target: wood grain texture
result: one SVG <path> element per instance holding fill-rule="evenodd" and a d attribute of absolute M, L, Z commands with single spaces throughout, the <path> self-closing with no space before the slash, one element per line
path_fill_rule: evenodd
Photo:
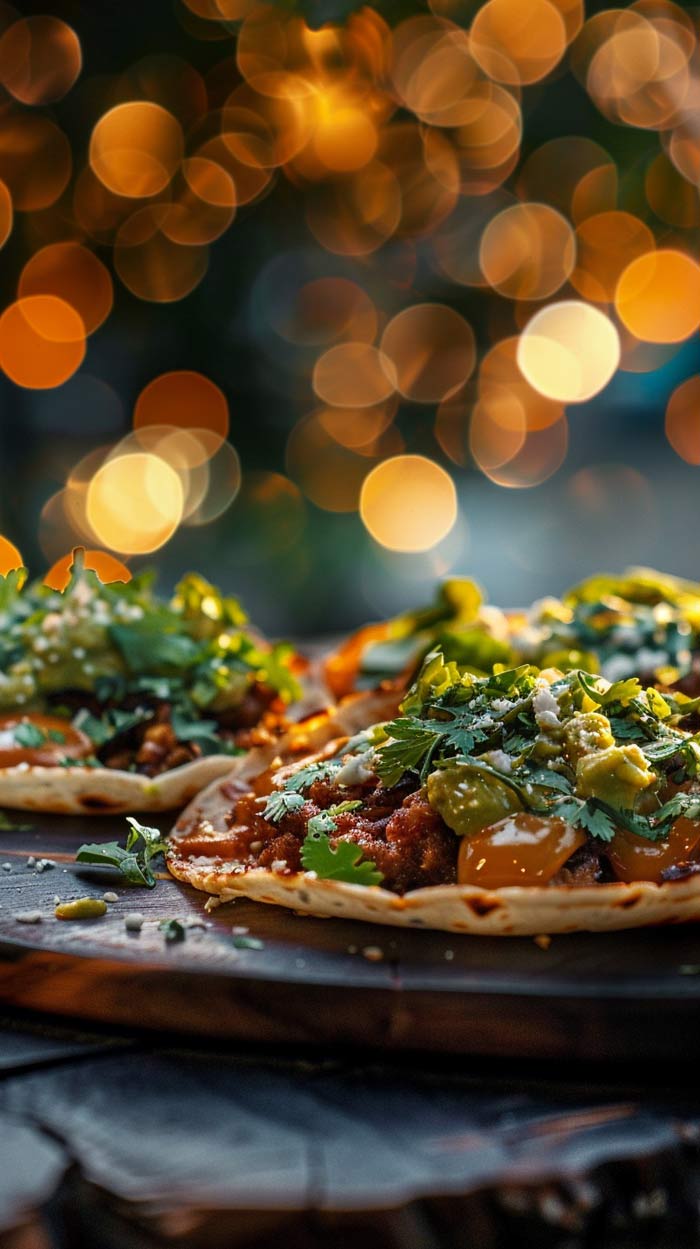
<path fill-rule="evenodd" d="M 205 914 L 204 896 L 164 876 L 154 891 L 124 886 L 102 870 L 76 866 L 74 854 L 81 841 L 123 838 L 124 820 L 42 817 L 41 825 L 3 830 L 0 838 L 0 892 L 0 1002 L 111 1024 L 180 1031 L 254 1042 L 314 1045 L 336 1043 L 497 1055 L 591 1059 L 626 1058 L 630 1052 L 656 1059 L 681 1057 L 700 1010 L 700 928 L 693 926 L 601 935 L 578 934 L 553 938 L 548 950 L 529 939 L 498 940 L 384 928 L 350 921 L 318 920 L 241 900 Z M 54 919 L 54 897 L 100 896 L 112 888 L 120 895 L 104 918 L 71 924 Z M 158 922 L 166 918 L 205 922 L 205 928 L 188 928 L 185 942 L 167 944 Z M 123 916 L 138 909 L 146 919 L 140 934 L 126 932 Z M 234 926 L 262 941 L 262 949 L 237 948 Z M 53 859 L 55 865 L 37 873 L 29 857 Z M 41 923 L 21 924 L 18 913 L 40 911 Z"/>
<path fill-rule="evenodd" d="M 85 1056 L 74 1064 L 6 1077 L 0 1086 L 0 1126 L 17 1123 L 51 1146 L 46 1168 L 16 1167 L 0 1194 L 0 1214 L 22 1209 L 26 1220 L 32 1194 L 36 1201 L 34 1224 L 52 1229 L 45 1249 L 124 1249 L 176 1245 L 183 1249 L 269 1248 L 315 1249 L 332 1244 L 335 1249 L 499 1249 L 532 1246 L 557 1249 L 689 1248 L 697 1244 L 700 1159 L 700 1114 L 686 1097 L 622 1097 L 592 1090 L 587 1097 L 556 1084 L 527 1092 L 503 1075 L 489 1087 L 476 1067 L 470 1074 L 401 1062 L 396 1066 L 354 1061 L 263 1060 L 200 1047 Z"/>

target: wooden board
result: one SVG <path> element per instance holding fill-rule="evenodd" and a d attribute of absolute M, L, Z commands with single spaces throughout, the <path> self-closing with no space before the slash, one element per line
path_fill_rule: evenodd
<path fill-rule="evenodd" d="M 668 928 L 606 935 L 584 934 L 555 937 L 546 951 L 529 939 L 490 939 L 383 928 L 347 921 L 313 919 L 241 900 L 205 913 L 205 896 L 164 876 L 154 891 L 124 886 L 103 870 L 77 867 L 73 856 L 81 841 L 123 838 L 123 818 L 41 817 L 40 824 L 16 812 L 0 837 L 0 1002 L 92 1021 L 267 1043 L 308 1044 L 329 1043 L 501 1055 L 597 1059 L 638 1056 L 675 1058 L 686 1053 L 689 1033 L 700 1015 L 700 927 Z M 119 896 L 104 918 L 72 924 L 54 919 L 54 897 L 100 896 L 113 888 Z M 167 944 L 158 922 L 170 918 L 206 921 L 205 929 L 188 928 L 185 942 Z M 147 919 L 139 935 L 125 931 L 124 915 L 140 910 Z M 40 924 L 22 924 L 15 915 L 37 909 L 43 914 Z M 56 865 L 37 873 L 29 857 L 52 859 Z M 240 948 L 241 936 L 258 939 L 262 948 Z"/>

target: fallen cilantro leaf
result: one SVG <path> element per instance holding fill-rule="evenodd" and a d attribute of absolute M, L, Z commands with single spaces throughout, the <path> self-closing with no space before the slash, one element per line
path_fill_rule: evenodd
<path fill-rule="evenodd" d="M 31 749 L 37 748 L 45 744 L 47 740 L 47 736 L 45 732 L 37 726 L 27 721 L 22 721 L 13 730 L 13 736 L 16 743 L 24 747 Z"/>
<path fill-rule="evenodd" d="M 292 793 L 282 790 L 271 793 L 268 798 L 262 814 L 264 819 L 273 823 L 278 823 L 287 814 L 300 809 L 304 804 L 304 799 L 302 795 L 297 793 Z"/>
<path fill-rule="evenodd" d="M 340 803 L 320 812 L 308 820 L 307 832 L 313 834 L 328 834 L 337 831 L 337 827 L 334 817 L 354 810 L 361 806 L 361 802 L 357 800 Z"/>
<path fill-rule="evenodd" d="M 160 931 L 163 932 L 166 943 L 172 943 L 183 942 L 186 937 L 186 930 L 184 925 L 178 920 L 173 918 L 161 920 L 158 926 Z"/>
<path fill-rule="evenodd" d="M 129 883 L 150 888 L 155 888 L 156 880 L 151 867 L 151 860 L 166 850 L 167 844 L 158 829 L 141 825 L 134 817 L 126 816 L 129 827 L 125 847 L 116 842 L 100 843 L 86 843 L 79 848 L 76 854 L 76 862 L 116 868 Z"/>
<path fill-rule="evenodd" d="M 306 871 L 314 871 L 320 879 L 333 879 L 366 886 L 377 885 L 382 881 L 383 875 L 372 861 L 363 859 L 361 847 L 349 842 L 339 842 L 335 850 L 331 845 L 327 833 L 309 830 L 302 846 L 301 855 L 302 865 Z"/>
<path fill-rule="evenodd" d="M 237 949 L 244 949 L 259 950 L 264 949 L 264 942 L 256 937 L 248 936 L 237 936 L 233 938 L 233 946 Z"/>

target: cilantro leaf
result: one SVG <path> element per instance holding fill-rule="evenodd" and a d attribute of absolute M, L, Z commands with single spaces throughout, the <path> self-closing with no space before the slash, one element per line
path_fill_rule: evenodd
<path fill-rule="evenodd" d="M 160 931 L 163 932 L 166 943 L 170 944 L 184 941 L 186 937 L 186 929 L 182 922 L 175 918 L 160 920 L 158 927 Z"/>
<path fill-rule="evenodd" d="M 420 770 L 427 764 L 440 740 L 440 733 L 434 728 L 412 717 L 403 717 L 385 724 L 385 731 L 392 740 L 379 746 L 376 753 L 375 771 L 388 787 L 396 785 L 407 771 Z"/>
<path fill-rule="evenodd" d="M 28 721 L 22 721 L 13 730 L 13 736 L 16 743 L 27 748 L 33 749 L 41 746 L 46 743 L 47 737 L 46 733 L 39 727 Z"/>
<path fill-rule="evenodd" d="M 156 617 L 131 622 L 127 625 L 114 624 L 109 627 L 110 637 L 122 655 L 130 671 L 136 673 L 160 672 L 164 669 L 180 670 L 190 668 L 202 658 L 202 645 L 187 635 L 164 631 L 161 620 Z"/>
<path fill-rule="evenodd" d="M 383 880 L 383 875 L 372 861 L 363 859 L 361 847 L 350 842 L 340 841 L 333 850 L 327 833 L 320 831 L 312 831 L 310 827 L 301 849 L 301 860 L 305 871 L 314 871 L 320 879 L 333 879 L 366 886 L 378 885 Z"/>
<path fill-rule="evenodd" d="M 552 814 L 562 819 L 572 826 L 584 828 L 590 835 L 608 843 L 613 840 L 616 830 L 615 825 L 607 812 L 599 805 L 595 799 L 582 800 L 572 796 L 559 802 L 552 809 Z"/>
<path fill-rule="evenodd" d="M 326 779 L 331 776 L 338 770 L 340 765 L 332 760 L 312 763 L 292 774 L 285 784 L 286 790 L 299 793 L 310 787 L 314 781 Z"/>
<path fill-rule="evenodd" d="M 337 827 L 334 817 L 341 814 L 355 810 L 363 804 L 358 800 L 341 802 L 321 812 L 310 818 L 307 827 L 308 832 L 314 834 L 318 833 L 327 834 L 337 831 Z"/>
<path fill-rule="evenodd" d="M 158 829 L 142 825 L 134 817 L 126 816 L 127 822 L 130 826 L 124 847 L 116 842 L 82 844 L 76 854 L 76 862 L 116 868 L 129 883 L 150 888 L 155 888 L 156 880 L 151 867 L 152 859 L 167 850 L 167 843 Z"/>
<path fill-rule="evenodd" d="M 572 793 L 572 783 L 567 777 L 560 773 L 551 769 L 544 768 L 540 768 L 529 774 L 528 778 L 529 784 L 542 788 L 552 790 L 566 794 Z"/>
<path fill-rule="evenodd" d="M 285 791 L 273 791 L 269 796 L 262 814 L 264 819 L 276 824 L 287 814 L 300 809 L 304 804 L 304 799 L 301 794 Z"/>

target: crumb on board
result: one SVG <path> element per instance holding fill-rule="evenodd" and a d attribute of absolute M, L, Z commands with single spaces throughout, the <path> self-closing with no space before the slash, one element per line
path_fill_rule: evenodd
<path fill-rule="evenodd" d="M 444 956 L 445 961 L 452 961 L 454 958 L 454 950 L 449 948 L 444 951 Z"/>
<path fill-rule="evenodd" d="M 103 894 L 103 900 L 107 903 L 115 903 L 119 901 L 119 896 L 116 892 L 112 891 L 108 891 Z"/>
<path fill-rule="evenodd" d="M 552 937 L 547 934 L 541 934 L 534 937 L 534 942 L 541 950 L 547 950 L 551 944 Z"/>
<path fill-rule="evenodd" d="M 125 929 L 130 932 L 140 932 L 146 919 L 143 914 L 138 912 L 130 912 L 125 915 L 124 920 Z"/>
<path fill-rule="evenodd" d="M 36 910 L 30 910 L 28 911 L 22 911 L 14 913 L 13 917 L 17 922 L 27 924 L 35 924 L 43 921 L 42 911 Z"/>
<path fill-rule="evenodd" d="M 2 870 L 6 872 L 11 872 L 12 868 L 12 866 L 10 862 L 3 862 L 2 865 Z"/>
<path fill-rule="evenodd" d="M 83 897 L 71 901 L 60 903 L 55 907 L 54 915 L 58 919 L 68 921 L 99 918 L 105 915 L 107 908 L 105 900 L 89 897 Z"/>
<path fill-rule="evenodd" d="M 26 863 L 27 868 L 34 868 L 36 865 L 36 858 L 33 856 L 28 856 Z"/>
<path fill-rule="evenodd" d="M 237 925 L 232 927 L 232 932 L 234 936 L 241 936 L 249 934 L 249 927 L 241 925 Z"/>
<path fill-rule="evenodd" d="M 379 947 L 374 945 L 370 945 L 362 948 L 362 956 L 369 961 L 375 962 L 382 961 L 384 957 L 384 951 Z"/>
<path fill-rule="evenodd" d="M 221 905 L 221 900 L 218 896 L 212 895 L 207 900 L 205 904 L 204 908 L 206 912 L 210 912 L 217 908 L 217 907 Z"/>

